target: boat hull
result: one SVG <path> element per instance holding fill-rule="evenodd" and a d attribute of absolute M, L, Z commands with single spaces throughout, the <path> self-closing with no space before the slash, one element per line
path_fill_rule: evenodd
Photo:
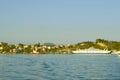
<path fill-rule="evenodd" d="M 86 51 L 83 50 L 79 51 L 71 51 L 76 54 L 85 53 L 103 53 L 108 54 L 112 52 L 110 51 Z"/>

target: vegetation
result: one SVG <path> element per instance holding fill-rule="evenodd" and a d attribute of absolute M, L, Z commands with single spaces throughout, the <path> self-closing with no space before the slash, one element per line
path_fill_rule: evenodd
<path fill-rule="evenodd" d="M 32 44 L 33 45 L 27 44 L 21 44 L 23 43 L 15 44 L 9 44 L 5 42 L 0 42 L 0 51 L 1 55 L 3 53 L 19 54 L 20 53 L 28 54 L 32 52 L 34 50 L 35 50 L 40 53 L 42 54 L 43 53 L 49 53 L 47 54 L 54 53 L 58 53 L 56 54 L 61 53 L 69 53 L 73 50 L 80 49 L 87 49 L 91 47 L 92 47 L 103 50 L 104 49 L 110 50 L 113 51 L 120 51 L 120 42 L 116 41 L 110 41 L 102 39 L 95 39 L 97 40 L 93 42 L 91 41 L 80 42 L 76 44 L 71 45 L 73 44 L 61 45 L 56 45 L 52 43 L 46 43 L 42 45 L 40 43 Z"/>

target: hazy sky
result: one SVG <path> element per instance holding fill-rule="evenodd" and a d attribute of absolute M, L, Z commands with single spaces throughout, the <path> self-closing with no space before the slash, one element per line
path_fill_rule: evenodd
<path fill-rule="evenodd" d="M 51 42 L 59 44 L 62 43 L 75 43 L 83 41 L 93 41 L 98 38 L 101 38 L 109 40 L 115 40 L 120 41 L 120 0 L 0 0 L 0 42 L 2 41 L 10 43 L 27 43 L 46 42 Z"/>

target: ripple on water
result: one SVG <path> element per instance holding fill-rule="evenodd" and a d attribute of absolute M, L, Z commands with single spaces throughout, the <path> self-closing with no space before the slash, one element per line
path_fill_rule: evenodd
<path fill-rule="evenodd" d="M 120 79 L 120 68 L 119 70 L 120 64 L 120 58 L 116 57 L 118 56 L 110 55 L 73 55 L 0 55 L 0 80 L 63 80 L 78 80 L 95 79 Z"/>

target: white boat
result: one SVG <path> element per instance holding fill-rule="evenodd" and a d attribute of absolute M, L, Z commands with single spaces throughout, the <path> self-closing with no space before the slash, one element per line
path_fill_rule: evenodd
<path fill-rule="evenodd" d="M 33 54 L 38 54 L 40 53 L 35 50 L 34 50 L 30 53 Z"/>
<path fill-rule="evenodd" d="M 101 50 L 93 48 L 88 48 L 90 49 L 85 49 L 81 50 L 81 49 L 74 51 L 71 52 L 77 54 L 84 53 L 104 53 L 108 54 L 112 52 L 111 51 L 105 50 Z"/>

